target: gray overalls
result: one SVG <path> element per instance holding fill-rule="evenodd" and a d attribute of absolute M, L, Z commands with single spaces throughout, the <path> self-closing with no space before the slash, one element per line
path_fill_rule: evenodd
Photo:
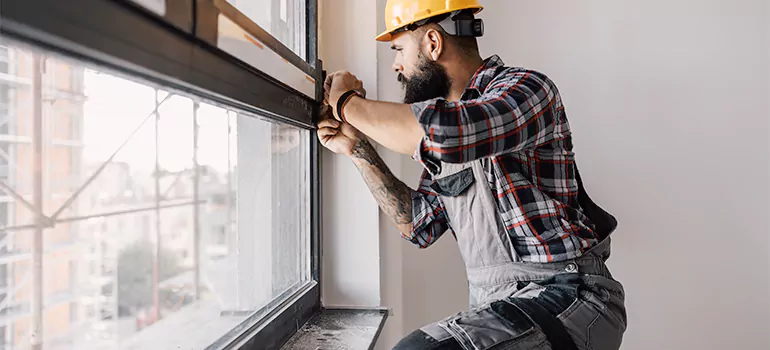
<path fill-rule="evenodd" d="M 623 286 L 613 279 L 604 263 L 610 254 L 610 234 L 617 224 L 614 218 L 594 204 L 582 189 L 579 173 L 577 177 L 581 188 L 580 201 L 586 215 L 597 223 L 597 231 L 602 230 L 604 239 L 582 256 L 572 260 L 546 264 L 523 262 L 518 259 L 512 242 L 499 216 L 497 206 L 483 170 L 482 159 L 471 163 L 459 164 L 442 163 L 440 173 L 435 176 L 434 190 L 439 194 L 458 242 L 460 251 L 466 265 L 469 285 L 470 311 L 457 314 L 420 329 L 439 341 L 453 337 L 466 349 L 546 349 L 615 350 L 619 348 L 626 325 Z"/>

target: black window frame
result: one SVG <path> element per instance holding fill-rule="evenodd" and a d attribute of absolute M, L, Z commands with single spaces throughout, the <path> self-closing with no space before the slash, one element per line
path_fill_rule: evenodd
<path fill-rule="evenodd" d="M 129 0 L 2 0 L 0 7 L 0 35 L 89 63 L 208 99 L 220 104 L 272 119 L 310 131 L 309 153 L 310 221 L 310 250 L 311 282 L 298 291 L 284 295 L 268 310 L 254 313 L 214 344 L 209 345 L 207 349 L 261 349 L 280 348 L 312 315 L 321 310 L 320 293 L 321 224 L 320 219 L 320 152 L 315 133 L 315 121 L 323 96 L 323 80 L 325 75 L 318 57 L 317 32 L 318 0 L 306 0 L 306 57 L 300 57 L 224 0 L 166 0 L 166 14 L 161 16 Z M 315 95 L 312 99 L 216 47 L 216 18 L 222 13 L 293 65 L 315 79 Z"/>

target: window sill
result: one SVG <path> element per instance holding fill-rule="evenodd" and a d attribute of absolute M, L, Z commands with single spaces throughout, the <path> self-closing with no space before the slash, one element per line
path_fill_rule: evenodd
<path fill-rule="evenodd" d="M 312 317 L 281 349 L 286 350 L 313 349 L 372 349 L 376 342 L 383 327 L 388 314 L 387 309 L 323 309 Z"/>

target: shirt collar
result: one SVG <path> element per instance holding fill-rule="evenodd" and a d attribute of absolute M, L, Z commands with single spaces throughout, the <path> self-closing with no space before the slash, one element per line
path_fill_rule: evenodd
<path fill-rule="evenodd" d="M 504 66 L 504 62 L 497 54 L 485 59 L 481 67 L 477 70 L 471 79 L 469 84 L 464 93 L 462 99 L 469 99 L 478 98 L 495 77 L 496 76 L 492 72 L 498 68 Z"/>

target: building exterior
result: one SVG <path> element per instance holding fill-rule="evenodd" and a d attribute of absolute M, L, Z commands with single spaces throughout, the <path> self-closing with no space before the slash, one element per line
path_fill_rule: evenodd
<path fill-rule="evenodd" d="M 84 247 L 72 223 L 64 222 L 45 228 L 42 234 L 42 270 L 36 280 L 32 262 L 33 238 L 36 217 L 32 204 L 34 200 L 34 175 L 33 168 L 36 156 L 33 143 L 36 136 L 41 136 L 43 149 L 40 161 L 45 165 L 41 172 L 42 188 L 42 211 L 55 212 L 72 194 L 79 176 L 84 96 L 83 91 L 83 69 L 54 59 L 42 59 L 45 73 L 41 76 L 40 95 L 42 128 L 34 131 L 35 97 L 33 66 L 34 56 L 29 52 L 0 46 L 0 158 L 0 177 L 5 189 L 0 197 L 0 226 L 4 227 L 0 236 L 0 284 L 3 288 L 0 306 L 0 342 L 6 349 L 28 347 L 32 312 L 33 283 L 42 282 L 42 312 L 39 316 L 46 336 L 51 339 L 49 348 L 71 345 L 71 338 L 64 336 L 87 318 L 81 309 L 74 306 L 82 299 L 94 298 L 103 291 L 99 288 L 88 289 L 78 283 L 83 277 L 78 269 L 80 262 L 79 253 Z M 77 214 L 72 210 L 62 212 L 63 217 Z"/>
<path fill-rule="evenodd" d="M 158 305 L 158 317 L 164 317 L 195 300 L 196 293 L 207 293 L 210 273 L 200 273 L 201 269 L 216 268 L 211 262 L 234 254 L 236 243 L 234 218 L 233 172 L 219 174 L 212 167 L 202 166 L 171 172 L 159 168 L 148 174 L 146 169 L 133 169 L 129 163 L 104 159 L 96 161 L 84 159 L 84 124 L 96 116 L 86 116 L 85 66 L 0 44 L 0 350 L 27 349 L 34 343 L 30 336 L 35 323 L 42 325 L 42 349 L 95 349 L 116 348 L 143 328 L 156 322 L 153 304 Z M 138 251 L 146 264 L 131 273 L 140 280 L 120 280 L 120 273 L 133 264 L 119 264 L 123 253 L 142 244 L 150 247 L 149 251 Z M 127 301 L 136 290 L 155 295 L 155 301 L 138 307 Z M 35 313 L 35 290 L 41 291 L 42 310 Z M 43 244 L 35 250 L 37 222 L 43 223 L 39 232 Z M 42 253 L 42 266 L 37 269 L 32 264 L 35 253 Z M 37 78 L 32 67 L 38 59 L 42 68 Z M 42 139 L 42 153 L 35 152 L 35 142 Z M 120 285 L 134 287 L 128 292 L 121 292 Z M 35 164 L 41 164 L 40 174 L 33 171 Z M 159 238 L 161 251 L 152 249 Z M 192 110 L 183 117 L 192 119 Z M 170 257 L 174 264 L 164 264 Z M 195 257 L 197 243 L 199 256 Z"/>

